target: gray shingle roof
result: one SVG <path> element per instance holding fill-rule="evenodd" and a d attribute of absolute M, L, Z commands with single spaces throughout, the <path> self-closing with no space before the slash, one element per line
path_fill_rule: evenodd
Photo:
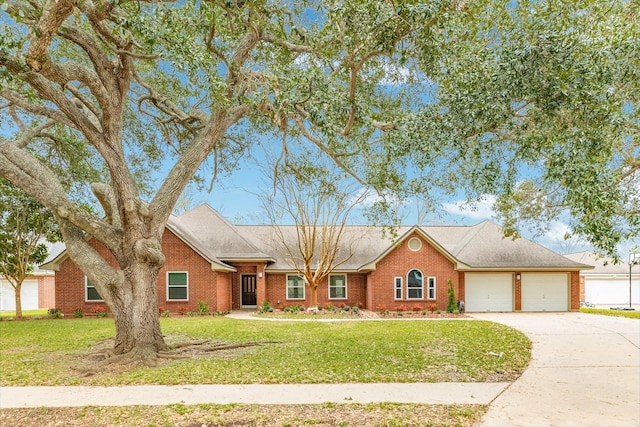
<path fill-rule="evenodd" d="M 187 228 L 198 241 L 220 260 L 224 261 L 235 260 L 270 260 L 273 258 L 267 253 L 263 252 L 254 244 L 254 240 L 250 239 L 246 239 L 243 235 L 239 233 L 237 227 L 230 223 L 211 207 L 205 203 L 196 208 L 187 212 L 175 218 Z"/>
<path fill-rule="evenodd" d="M 565 257 L 531 241 L 523 238 L 518 239 L 504 238 L 501 227 L 489 221 L 472 226 L 430 226 L 398 227 L 395 240 L 383 227 L 363 226 L 346 226 L 342 237 L 343 247 L 337 259 L 343 259 L 350 250 L 354 253 L 350 259 L 336 269 L 340 271 L 365 271 L 375 268 L 375 264 L 408 237 L 414 233 L 418 233 L 455 263 L 460 270 L 583 270 L 592 268 L 590 259 Z M 206 203 L 181 215 L 169 217 L 167 227 L 175 234 L 199 253 L 217 269 L 232 271 L 236 268 L 229 264 L 234 261 L 261 261 L 269 263 L 268 271 L 291 271 L 292 267 L 287 261 L 272 225 L 233 225 Z M 295 246 L 296 238 L 295 226 L 281 226 L 290 247 Z M 61 260 L 64 253 L 49 262 L 49 268 Z"/>
<path fill-rule="evenodd" d="M 604 274 L 602 275 L 616 274 L 629 275 L 629 263 L 624 261 L 618 264 L 614 264 L 613 259 L 608 257 L 601 257 L 589 251 L 583 251 L 581 252 L 567 254 L 564 256 L 577 262 L 594 266 L 592 270 L 584 273 L 588 275 L 593 275 Z"/>

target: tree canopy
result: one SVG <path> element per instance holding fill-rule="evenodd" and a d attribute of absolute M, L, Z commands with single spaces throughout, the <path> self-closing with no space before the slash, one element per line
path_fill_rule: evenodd
<path fill-rule="evenodd" d="M 211 0 L 205 1 L 11 0 L 2 3 L 0 30 L 0 114 L 0 174 L 51 210 L 58 220 L 70 257 L 80 266 L 113 311 L 117 328 L 115 352 L 137 351 L 143 358 L 165 347 L 156 316 L 156 278 L 164 260 L 159 241 L 172 208 L 191 179 L 214 181 L 220 174 L 234 172 L 237 159 L 266 147 L 276 152 L 280 163 L 292 169 L 312 156 L 328 158 L 358 182 L 399 198 L 421 193 L 427 201 L 446 191 L 463 188 L 470 199 L 496 193 L 508 230 L 515 232 L 518 219 L 552 218 L 567 210 L 571 215 L 573 232 L 584 235 L 602 251 L 614 253 L 616 242 L 639 234 L 637 107 L 639 56 L 637 2 L 563 1 L 414 0 L 402 1 L 331 0 L 327 1 Z M 86 211 L 78 202 L 92 193 L 103 210 L 98 214 Z M 115 259 L 115 267 L 94 249 L 85 236 L 101 243 Z M 389 205 L 382 197 L 373 214 L 382 214 Z M 260 137 L 270 137 L 269 144 L 258 144 Z"/>

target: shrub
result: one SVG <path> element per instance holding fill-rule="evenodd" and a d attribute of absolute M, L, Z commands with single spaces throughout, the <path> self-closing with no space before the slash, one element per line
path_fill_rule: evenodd
<path fill-rule="evenodd" d="M 435 312 L 437 308 L 437 304 L 435 303 L 430 303 L 427 305 L 427 309 L 432 313 L 434 313 Z"/>
<path fill-rule="evenodd" d="M 168 310 L 164 310 L 163 308 L 162 315 L 164 317 L 169 317 L 171 316 L 171 312 Z"/>
<path fill-rule="evenodd" d="M 208 313 L 209 311 L 209 305 L 208 301 L 202 300 L 203 301 L 198 301 L 197 306 L 198 304 L 198 313 L 202 315 L 204 315 Z"/>
<path fill-rule="evenodd" d="M 62 312 L 57 308 L 51 308 L 49 309 L 48 310 L 48 314 L 50 317 L 55 319 L 62 318 L 63 316 Z"/>
<path fill-rule="evenodd" d="M 396 311 L 399 313 L 406 311 L 406 308 L 404 304 L 402 304 L 396 308 Z"/>
<path fill-rule="evenodd" d="M 77 318 L 82 318 L 84 317 L 84 313 L 83 313 L 82 309 L 78 308 L 75 308 L 74 311 L 74 317 Z"/>
<path fill-rule="evenodd" d="M 273 310 L 273 308 L 269 301 L 265 301 L 261 304 L 259 312 L 262 313 L 272 312 Z"/>
<path fill-rule="evenodd" d="M 452 280 L 448 278 L 448 284 L 449 286 L 448 291 L 448 295 L 447 312 L 449 313 L 453 313 L 457 308 L 455 293 L 453 286 Z"/>
<path fill-rule="evenodd" d="M 420 312 L 422 310 L 422 306 L 420 306 L 420 305 L 416 303 L 412 308 L 412 311 L 416 312 Z"/>
<path fill-rule="evenodd" d="M 105 307 L 100 306 L 95 308 L 94 312 L 97 317 L 105 317 L 108 315 L 107 311 Z"/>
<path fill-rule="evenodd" d="M 352 312 L 355 314 L 359 314 L 360 312 L 360 308 L 358 306 L 354 306 L 353 308 L 352 306 Z"/>
<path fill-rule="evenodd" d="M 351 308 L 348 306 L 344 305 L 343 307 L 342 305 L 342 310 L 346 312 L 348 312 Z"/>

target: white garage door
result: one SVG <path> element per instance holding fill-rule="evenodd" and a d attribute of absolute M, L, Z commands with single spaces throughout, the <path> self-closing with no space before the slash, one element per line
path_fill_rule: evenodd
<path fill-rule="evenodd" d="M 594 279 L 587 277 L 585 280 L 585 301 L 595 304 L 609 306 L 628 305 L 629 301 L 629 282 L 628 278 Z M 640 293 L 637 279 L 633 278 L 632 283 L 632 305 L 640 304 Z"/>
<path fill-rule="evenodd" d="M 522 311 L 569 311 L 569 275 L 566 273 L 522 273 L 522 279 L 521 283 L 522 289 Z"/>
<path fill-rule="evenodd" d="M 31 310 L 38 309 L 38 285 L 37 280 L 25 280 L 22 285 L 21 290 L 21 304 L 23 310 Z M 6 280 L 2 280 L 0 294 L 0 310 L 7 311 L 15 311 L 15 294 L 14 289 Z"/>
<path fill-rule="evenodd" d="M 465 273 L 465 309 L 469 312 L 509 312 L 513 311 L 513 275 L 510 273 Z"/>

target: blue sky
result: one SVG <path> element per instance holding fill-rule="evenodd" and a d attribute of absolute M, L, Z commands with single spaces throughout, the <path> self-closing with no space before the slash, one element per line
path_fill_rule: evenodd
<path fill-rule="evenodd" d="M 202 203 L 207 203 L 222 214 L 226 218 L 233 223 L 254 224 L 266 222 L 258 193 L 262 190 L 269 191 L 264 174 L 254 161 L 244 160 L 239 163 L 235 172 L 230 177 L 221 177 L 215 182 L 211 193 L 196 190 L 194 186 L 190 186 L 185 193 L 190 209 Z M 473 207 L 466 206 L 463 196 L 443 199 L 441 211 L 430 214 L 423 223 L 427 225 L 445 224 L 450 225 L 474 225 L 486 220 L 490 220 L 499 224 L 492 206 L 494 198 L 490 195 Z M 536 237 L 522 229 L 523 235 L 550 249 L 560 253 L 568 253 L 591 249 L 579 239 L 564 241 L 564 234 L 569 230 L 567 224 L 557 221 L 549 225 L 550 231 L 542 236 Z M 418 217 L 416 202 L 408 199 L 402 206 L 401 211 L 404 225 L 416 225 Z M 352 217 L 352 223 L 364 224 L 365 221 L 357 208 Z M 626 252 L 622 252 L 623 258 Z"/>

